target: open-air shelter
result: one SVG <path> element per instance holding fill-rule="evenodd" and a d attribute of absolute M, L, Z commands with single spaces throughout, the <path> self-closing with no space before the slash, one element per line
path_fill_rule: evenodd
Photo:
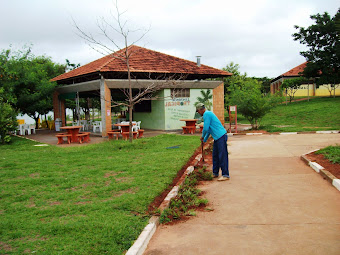
<path fill-rule="evenodd" d="M 189 118 L 193 118 L 195 111 L 194 103 L 200 95 L 201 90 L 212 90 L 213 99 L 212 102 L 212 110 L 224 124 L 224 87 L 223 80 L 218 78 L 226 77 L 232 75 L 231 73 L 204 65 L 200 65 L 199 57 L 197 62 L 190 61 L 175 57 L 138 46 L 132 45 L 127 50 L 132 53 L 129 59 L 130 72 L 133 78 L 131 81 L 131 86 L 134 90 L 143 89 L 151 83 L 162 84 L 162 89 L 157 92 L 160 100 L 150 100 L 144 101 L 134 107 L 133 119 L 142 121 L 142 127 L 147 129 L 160 130 L 173 130 L 180 129 L 183 124 L 179 119 Z M 120 57 L 125 49 L 113 53 L 90 63 L 53 78 L 52 81 L 56 81 L 59 85 L 56 89 L 53 96 L 54 119 L 59 118 L 62 120 L 62 124 L 66 126 L 65 98 L 76 93 L 81 97 L 87 97 L 90 93 L 100 95 L 101 107 L 102 136 L 106 136 L 108 131 L 112 129 L 111 114 L 111 99 L 117 97 L 122 97 L 123 94 L 122 89 L 129 89 L 129 83 L 127 77 L 127 65 Z M 164 81 L 173 76 L 186 78 L 176 81 L 178 85 L 174 88 L 172 83 L 164 87 Z M 172 90 L 178 90 L 175 94 Z"/>

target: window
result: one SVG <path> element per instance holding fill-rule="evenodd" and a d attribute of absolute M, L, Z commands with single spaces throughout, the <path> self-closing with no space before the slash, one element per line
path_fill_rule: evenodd
<path fill-rule="evenodd" d="M 144 100 L 137 104 L 135 104 L 134 109 L 135 112 L 151 112 L 151 100 Z"/>
<path fill-rule="evenodd" d="M 181 89 L 171 89 L 171 97 L 173 98 L 177 98 L 190 97 L 190 89 L 188 88 L 185 88 Z"/>

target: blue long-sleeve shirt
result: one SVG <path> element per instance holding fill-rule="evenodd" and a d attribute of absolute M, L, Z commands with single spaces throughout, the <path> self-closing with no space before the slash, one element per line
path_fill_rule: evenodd
<path fill-rule="evenodd" d="M 214 140 L 218 140 L 220 138 L 225 134 L 226 134 L 226 131 L 222 124 L 215 114 L 213 112 L 206 110 L 204 114 L 203 115 L 204 125 L 202 133 L 202 136 L 204 140 L 205 143 L 211 134 Z"/>

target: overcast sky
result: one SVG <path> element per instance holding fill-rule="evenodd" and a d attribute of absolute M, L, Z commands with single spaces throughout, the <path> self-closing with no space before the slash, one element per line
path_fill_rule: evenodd
<path fill-rule="evenodd" d="M 293 41 L 292 35 L 296 30 L 293 25 L 306 27 L 312 24 L 309 15 L 327 12 L 333 17 L 340 5 L 338 0 L 225 0 L 119 0 L 118 5 L 121 12 L 127 11 L 123 14 L 123 20 L 127 20 L 127 27 L 133 29 L 150 29 L 146 35 L 137 45 L 196 62 L 196 56 L 200 54 L 202 63 L 220 69 L 232 61 L 240 65 L 241 73 L 245 72 L 250 76 L 274 78 L 305 61 L 299 52 L 305 49 L 299 42 Z M 112 15 L 115 11 L 112 0 L 0 0 L 1 5 L 0 26 L 0 49 L 7 49 L 11 44 L 14 49 L 22 48 L 24 44 L 33 44 L 33 54 L 38 55 L 47 55 L 55 62 L 64 64 L 67 58 L 72 63 L 86 64 L 103 56 L 90 48 L 77 34 L 72 19 L 85 31 L 99 38 L 99 30 L 97 26 L 97 20 L 103 17 L 115 25 Z M 140 30 L 128 37 L 132 41 L 144 32 Z M 116 34 L 111 36 L 121 44 L 120 37 Z"/>

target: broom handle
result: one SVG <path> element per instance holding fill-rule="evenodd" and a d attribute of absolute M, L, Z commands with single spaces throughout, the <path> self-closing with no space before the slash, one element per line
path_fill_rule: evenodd
<path fill-rule="evenodd" d="M 203 147 L 203 141 L 201 141 L 202 155 L 202 162 L 204 162 L 204 158 Z"/>

